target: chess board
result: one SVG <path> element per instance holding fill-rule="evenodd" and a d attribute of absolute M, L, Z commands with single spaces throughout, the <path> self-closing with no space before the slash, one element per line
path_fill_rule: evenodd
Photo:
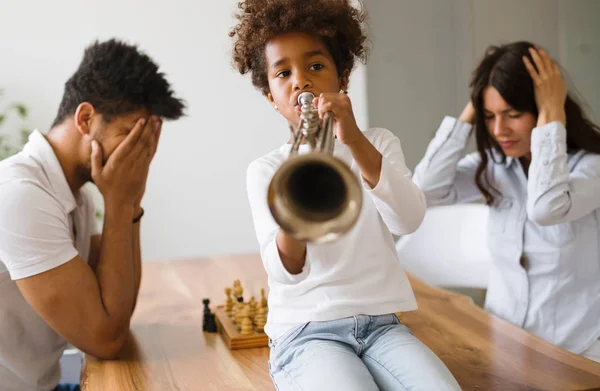
<path fill-rule="evenodd" d="M 224 341 L 231 350 L 253 348 L 268 347 L 268 336 L 263 332 L 255 332 L 252 334 L 246 335 L 242 335 L 238 329 L 237 326 L 227 314 L 225 310 L 225 306 L 221 305 L 216 307 L 215 316 L 218 330 Z"/>
<path fill-rule="evenodd" d="M 210 300 L 206 299 L 203 302 L 205 306 L 205 321 L 203 326 L 203 330 L 213 332 L 218 331 L 221 335 L 223 340 L 231 350 L 268 347 L 268 336 L 264 333 L 263 328 L 266 322 L 266 316 L 268 312 L 268 302 L 265 296 L 265 289 L 260 289 L 260 296 L 258 302 L 253 295 L 249 301 L 244 301 L 243 294 L 244 290 L 241 284 L 240 280 L 235 280 L 232 287 L 225 287 L 226 300 L 224 305 L 217 306 L 213 315 L 208 306 Z M 236 298 L 235 303 L 232 297 Z"/>
<path fill-rule="evenodd" d="M 218 306 L 211 317 L 214 321 L 213 324 L 216 325 L 216 330 L 221 334 L 224 341 L 231 350 L 239 349 L 268 347 L 268 338 L 263 329 L 266 322 L 268 310 L 268 301 L 265 295 L 265 289 L 261 287 L 258 302 L 253 295 L 248 301 L 244 301 L 243 293 L 244 289 L 239 279 L 233 280 L 233 286 L 224 288 L 226 300 L 224 305 Z"/>

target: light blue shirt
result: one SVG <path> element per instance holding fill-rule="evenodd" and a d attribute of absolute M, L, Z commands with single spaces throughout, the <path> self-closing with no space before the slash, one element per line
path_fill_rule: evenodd
<path fill-rule="evenodd" d="M 532 159 L 527 177 L 519 160 L 508 157 L 503 164 L 498 153 L 490 151 L 487 172 L 490 183 L 503 194 L 496 197 L 497 204 L 491 207 L 488 225 L 488 244 L 493 258 L 485 306 L 486 310 L 554 344 L 578 354 L 588 349 L 600 336 L 600 155 L 581 151 L 572 154 L 567 152 L 566 131 L 561 122 L 552 122 L 533 130 L 531 141 Z M 472 126 L 447 116 L 431 142 L 424 157 L 415 170 L 414 181 L 424 191 L 428 206 L 480 201 L 483 197 L 475 184 L 475 171 L 480 161 L 479 153 L 465 154 L 466 145 Z"/>

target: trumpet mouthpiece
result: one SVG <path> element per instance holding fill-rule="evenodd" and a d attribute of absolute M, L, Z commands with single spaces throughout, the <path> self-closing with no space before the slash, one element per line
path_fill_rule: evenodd
<path fill-rule="evenodd" d="M 312 103 L 312 102 L 315 97 L 316 96 L 312 93 L 310 92 L 302 92 L 298 97 L 298 104 L 301 106 L 308 103 Z"/>

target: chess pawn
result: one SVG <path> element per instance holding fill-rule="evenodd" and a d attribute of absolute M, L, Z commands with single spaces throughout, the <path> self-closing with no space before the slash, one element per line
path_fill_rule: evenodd
<path fill-rule="evenodd" d="M 255 327 L 257 332 L 262 332 L 264 331 L 264 327 L 266 323 L 266 308 L 261 306 L 257 308 L 257 312 L 255 316 L 254 321 Z"/>
<path fill-rule="evenodd" d="M 238 329 L 240 325 L 238 321 L 243 309 L 244 309 L 244 303 L 242 298 L 238 297 L 235 302 L 231 315 L 231 316 L 233 323 L 237 323 L 238 327 Z"/>
<path fill-rule="evenodd" d="M 210 300 L 208 298 L 204 298 L 202 302 L 203 302 L 204 306 L 204 313 L 210 313 L 210 307 L 209 309 Z"/>
<path fill-rule="evenodd" d="M 233 324 L 234 323 L 235 324 L 237 316 L 237 308 L 238 308 L 236 304 L 235 303 L 232 307 L 232 311 L 230 316 Z"/>
<path fill-rule="evenodd" d="M 203 331 L 210 332 L 218 332 L 217 326 L 216 323 L 215 314 L 211 313 L 210 312 L 205 319 L 203 326 Z"/>
<path fill-rule="evenodd" d="M 241 329 L 240 334 L 243 335 L 248 335 L 253 334 L 254 330 L 252 322 L 250 318 L 250 306 L 246 306 L 242 312 Z"/>
<path fill-rule="evenodd" d="M 233 303 L 233 301 L 231 297 L 232 289 L 228 287 L 226 288 L 225 289 L 225 293 L 227 296 L 226 302 L 225 305 L 225 312 L 230 316 L 232 315 Z"/>
<path fill-rule="evenodd" d="M 203 309 L 203 316 L 205 319 L 209 317 L 211 314 L 211 312 L 209 306 L 210 301 L 208 298 L 204 298 L 206 299 L 203 299 L 204 308 Z"/>
<path fill-rule="evenodd" d="M 203 310 L 203 331 L 207 331 L 207 325 L 209 322 L 210 317 L 211 313 L 209 308 L 208 306 L 210 302 L 208 298 L 204 298 L 202 302 L 203 302 L 204 305 Z"/>
<path fill-rule="evenodd" d="M 261 288 L 260 292 L 261 292 L 260 308 L 261 307 L 268 307 L 268 303 L 266 298 L 265 296 L 265 292 L 264 288 Z"/>
<path fill-rule="evenodd" d="M 242 316 L 244 309 L 244 305 L 242 296 L 237 298 L 237 302 L 235 305 L 235 310 L 234 321 L 238 326 L 239 329 L 241 325 Z"/>
<path fill-rule="evenodd" d="M 258 304 L 255 299 L 254 296 L 252 296 L 249 302 L 250 312 L 250 316 L 251 320 L 253 320 L 255 316 L 257 308 L 257 304 Z"/>
<path fill-rule="evenodd" d="M 210 332 L 217 332 L 217 328 L 216 323 L 215 316 L 210 310 L 209 305 L 210 301 L 208 298 L 204 298 L 206 299 L 203 299 L 204 308 L 203 317 L 203 331 Z"/>

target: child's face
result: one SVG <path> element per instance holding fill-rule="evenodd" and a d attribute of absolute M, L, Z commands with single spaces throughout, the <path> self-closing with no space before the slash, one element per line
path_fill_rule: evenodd
<path fill-rule="evenodd" d="M 298 96 L 301 92 L 310 91 L 317 97 L 322 93 L 329 93 L 338 92 L 342 89 L 346 89 L 347 77 L 340 78 L 338 74 L 334 60 L 324 42 L 318 37 L 303 32 L 290 32 L 278 36 L 272 39 L 266 44 L 265 51 L 267 67 L 267 74 L 270 92 L 266 95 L 268 99 L 288 121 L 294 128 L 298 125 L 300 117 L 300 108 L 297 103 Z"/>

